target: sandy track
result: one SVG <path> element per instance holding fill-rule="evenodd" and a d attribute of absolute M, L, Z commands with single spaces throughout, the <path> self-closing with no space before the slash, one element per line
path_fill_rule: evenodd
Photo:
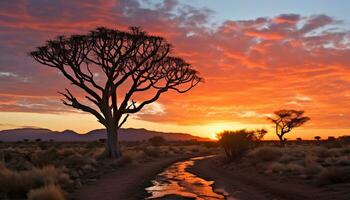
<path fill-rule="evenodd" d="M 217 157 L 213 157 L 205 160 L 201 160 L 195 163 L 193 167 L 188 170 L 193 173 L 207 180 L 215 180 L 214 189 L 223 189 L 236 198 L 242 200 L 264 200 L 269 199 L 282 200 L 331 200 L 341 200 L 350 199 L 350 190 L 338 192 L 334 191 L 326 191 L 321 188 L 309 185 L 299 184 L 292 181 L 283 182 L 277 181 L 271 178 L 266 178 L 269 176 L 260 174 L 253 171 L 233 170 L 225 169 L 217 163 Z"/>
<path fill-rule="evenodd" d="M 73 199 L 82 200 L 134 200 L 143 199 L 146 194 L 144 189 L 156 175 L 162 171 L 162 170 L 175 162 L 189 158 L 189 156 L 185 157 L 178 157 L 163 159 L 137 165 L 132 165 L 121 168 L 114 172 L 105 175 L 100 179 L 93 184 L 84 186 L 80 189 L 74 194 L 72 196 Z"/>

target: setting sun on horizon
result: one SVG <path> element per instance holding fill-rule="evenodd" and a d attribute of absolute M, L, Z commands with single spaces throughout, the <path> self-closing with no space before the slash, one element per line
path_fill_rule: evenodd
<path fill-rule="evenodd" d="M 167 200 L 171 199 L 220 200 L 265 200 L 272 199 L 295 200 L 350 200 L 350 0 L 148 0 L 0 0 L 0 199 L 13 200 L 23 199 L 34 200 Z"/>

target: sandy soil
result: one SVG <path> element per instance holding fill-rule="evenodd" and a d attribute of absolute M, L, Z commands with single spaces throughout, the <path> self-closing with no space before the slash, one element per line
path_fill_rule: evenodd
<path fill-rule="evenodd" d="M 236 199 L 249 200 L 281 199 L 290 200 L 306 200 L 310 199 L 325 200 L 341 200 L 350 199 L 350 188 L 348 185 L 344 190 L 344 186 L 338 186 L 328 187 L 319 187 L 309 184 L 302 183 L 299 181 L 295 181 L 292 177 L 288 179 L 282 179 L 273 175 L 260 174 L 252 168 L 240 168 L 230 169 L 224 167 L 218 156 L 204 160 L 197 161 L 193 167 L 189 169 L 189 171 L 207 180 L 214 180 L 215 182 L 214 186 L 215 190 L 224 190 Z"/>
<path fill-rule="evenodd" d="M 177 157 L 161 159 L 146 163 L 132 165 L 121 168 L 114 172 L 105 175 L 100 179 L 94 183 L 90 185 L 85 185 L 75 193 L 71 195 L 71 199 L 84 200 L 124 200 L 143 199 L 147 195 L 144 189 L 149 185 L 151 180 L 159 173 L 164 169 L 175 162 L 189 158 L 189 156 Z"/>

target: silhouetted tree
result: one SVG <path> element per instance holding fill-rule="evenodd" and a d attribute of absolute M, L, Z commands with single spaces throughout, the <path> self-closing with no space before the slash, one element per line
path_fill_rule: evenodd
<path fill-rule="evenodd" d="M 257 141 L 261 141 L 268 132 L 266 129 L 258 129 L 256 130 L 255 131 L 255 136 Z"/>
<path fill-rule="evenodd" d="M 305 116 L 303 116 L 304 112 L 305 111 L 289 110 L 281 110 L 274 112 L 275 116 L 276 117 L 271 118 L 267 118 L 275 124 L 275 128 L 276 134 L 278 137 L 280 141 L 281 146 L 284 146 L 287 140 L 284 136 L 288 133 L 294 128 L 298 127 L 302 125 L 306 122 L 310 120 L 310 118 Z"/>
<path fill-rule="evenodd" d="M 337 139 L 333 136 L 329 136 L 327 140 L 330 141 L 335 141 Z"/>
<path fill-rule="evenodd" d="M 159 136 L 155 136 L 151 138 L 147 141 L 153 146 L 159 146 L 165 143 L 167 141 L 163 138 L 165 137 Z"/>
<path fill-rule="evenodd" d="M 301 142 L 302 140 L 303 139 L 299 137 L 295 139 L 298 141 Z"/>
<path fill-rule="evenodd" d="M 315 136 L 314 139 L 318 141 L 322 138 L 319 136 Z"/>
<path fill-rule="evenodd" d="M 129 31 L 122 31 L 103 28 L 98 28 L 85 35 L 75 35 L 68 37 L 60 36 L 56 39 L 48 41 L 45 46 L 39 47 L 30 54 L 35 60 L 42 64 L 56 69 L 76 87 L 85 92 L 85 102 L 66 88 L 61 94 L 66 98 L 62 100 L 65 105 L 93 114 L 106 128 L 107 132 L 106 148 L 104 153 L 104 157 L 116 158 L 121 156 L 118 140 L 118 130 L 127 120 L 130 114 L 137 113 L 145 106 L 155 101 L 164 93 L 170 90 L 185 93 L 195 86 L 202 80 L 192 66 L 180 58 L 171 56 L 171 45 L 161 37 L 149 35 L 138 28 L 132 26 Z M 141 94 L 146 91 L 150 92 L 147 94 Z"/>

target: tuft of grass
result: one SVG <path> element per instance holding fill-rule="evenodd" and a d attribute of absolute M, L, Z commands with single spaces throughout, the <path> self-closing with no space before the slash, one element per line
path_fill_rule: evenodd
<path fill-rule="evenodd" d="M 269 164 L 266 171 L 267 172 L 281 173 L 286 170 L 286 169 L 285 165 L 278 162 L 273 162 Z"/>
<path fill-rule="evenodd" d="M 345 170 L 344 170 L 333 168 L 329 169 L 324 170 L 322 173 L 321 172 L 317 179 L 317 183 L 320 185 L 334 184 L 341 183 L 345 182 L 347 178 L 348 174 L 349 173 Z"/>
<path fill-rule="evenodd" d="M 153 157 L 159 157 L 160 155 L 160 150 L 157 148 L 149 147 L 147 147 L 143 149 L 143 151 L 146 156 Z"/>
<path fill-rule="evenodd" d="M 21 171 L 19 172 L 10 170 L 4 165 L 0 163 L 0 192 L 7 194 L 26 194 L 29 190 L 41 187 L 48 184 L 58 184 L 67 187 L 70 185 L 71 181 L 68 175 L 64 173 L 56 168 L 52 166 L 46 166 L 42 168 L 34 168 L 28 171 Z"/>
<path fill-rule="evenodd" d="M 28 194 L 28 200 L 65 200 L 65 197 L 63 192 L 59 186 L 55 185 L 49 185 L 36 189 L 30 190 Z"/>
<path fill-rule="evenodd" d="M 292 163 L 290 163 L 286 165 L 286 171 L 287 171 L 293 174 L 298 175 L 302 174 L 304 170 L 304 167 L 298 164 Z"/>
<path fill-rule="evenodd" d="M 346 166 L 350 165 L 350 157 L 348 156 L 340 156 L 342 157 L 338 157 L 337 160 L 337 164 L 339 165 Z"/>
<path fill-rule="evenodd" d="M 316 162 L 310 162 L 306 163 L 304 170 L 304 172 L 306 175 L 310 175 L 311 176 L 319 174 L 323 169 L 323 167 L 319 164 Z"/>
<path fill-rule="evenodd" d="M 262 146 L 264 147 L 259 147 L 255 149 L 249 153 L 249 157 L 251 157 L 257 162 L 264 161 L 262 162 L 274 161 L 278 160 L 283 154 L 281 148 L 276 147 Z"/>

